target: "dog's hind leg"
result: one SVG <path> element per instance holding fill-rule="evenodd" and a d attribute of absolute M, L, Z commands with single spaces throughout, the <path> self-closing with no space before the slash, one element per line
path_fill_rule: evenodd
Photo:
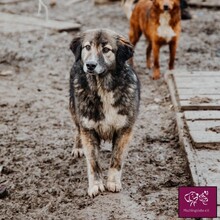
<path fill-rule="evenodd" d="M 83 147 L 85 156 L 86 156 L 87 166 L 88 178 L 89 184 L 88 193 L 90 197 L 92 197 L 96 196 L 99 192 L 103 192 L 105 189 L 103 183 L 102 176 L 102 172 L 99 161 L 99 157 L 100 139 L 98 135 L 95 131 L 91 130 L 81 130 L 80 134 Z"/>
<path fill-rule="evenodd" d="M 142 33 L 140 28 L 139 25 L 140 24 L 136 24 L 131 22 L 130 25 L 129 35 L 129 39 L 133 46 L 134 46 L 136 45 L 138 41 L 141 36 Z"/>
<path fill-rule="evenodd" d="M 169 43 L 170 57 L 169 66 L 169 70 L 170 70 L 174 69 L 174 65 L 176 53 L 177 44 L 177 40 L 173 40 Z"/>
<path fill-rule="evenodd" d="M 75 145 L 73 147 L 71 154 L 74 158 L 81 157 L 85 154 L 84 153 L 83 151 L 80 135 L 80 131 L 78 127 L 77 129 L 77 133 L 75 137 Z"/>
<path fill-rule="evenodd" d="M 113 141 L 113 151 L 108 174 L 107 187 L 108 190 L 114 192 L 118 192 L 122 189 L 121 180 L 121 176 L 124 158 L 125 158 L 127 151 L 127 145 L 130 140 L 132 136 L 132 132 L 131 128 L 130 128 L 123 131 L 123 130 L 114 134 Z"/>
<path fill-rule="evenodd" d="M 152 68 L 151 59 L 152 45 L 152 44 L 150 41 L 146 50 L 146 62 L 147 68 L 151 69 Z"/>
<path fill-rule="evenodd" d="M 138 23 L 135 22 L 131 20 L 130 25 L 129 35 L 129 39 L 132 45 L 135 47 L 135 46 L 140 38 L 142 34 L 141 30 Z M 133 58 L 131 58 L 129 62 L 130 62 L 131 65 L 133 65 Z"/>

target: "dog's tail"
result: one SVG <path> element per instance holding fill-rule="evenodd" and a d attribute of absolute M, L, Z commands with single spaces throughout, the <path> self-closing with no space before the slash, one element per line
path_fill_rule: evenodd
<path fill-rule="evenodd" d="M 122 0 L 122 6 L 127 18 L 128 18 L 129 21 L 134 7 L 135 5 L 139 0 Z"/>

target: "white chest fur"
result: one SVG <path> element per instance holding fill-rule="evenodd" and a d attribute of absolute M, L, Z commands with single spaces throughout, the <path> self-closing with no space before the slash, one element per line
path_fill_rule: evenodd
<path fill-rule="evenodd" d="M 165 12 L 161 14 L 160 13 L 160 17 L 159 21 L 160 25 L 158 28 L 157 32 L 159 37 L 165 38 L 164 39 L 168 42 L 166 43 L 170 42 L 173 37 L 177 35 L 175 33 L 174 31 L 170 25 L 169 24 L 171 17 L 169 13 L 170 12 Z"/>
<path fill-rule="evenodd" d="M 119 108 L 111 106 L 113 105 L 115 101 L 113 92 L 105 92 L 101 89 L 99 89 L 99 94 L 103 103 L 103 112 L 105 116 L 105 118 L 102 122 L 101 120 L 101 125 L 105 131 L 109 129 L 109 127 L 112 127 L 116 129 L 122 128 L 126 123 L 127 117 L 124 115 L 122 115 L 118 114 L 118 109 Z"/>
<path fill-rule="evenodd" d="M 99 133 L 109 136 L 111 136 L 112 131 L 115 130 L 119 129 L 125 126 L 127 122 L 127 116 L 118 114 L 118 109 L 119 108 L 111 106 L 113 105 L 115 101 L 113 92 L 109 92 L 102 90 L 104 89 L 99 88 L 98 91 L 98 93 L 101 98 L 101 100 L 103 104 L 103 113 L 105 118 L 102 120 L 98 122 L 96 122 L 92 120 L 87 120 L 89 119 L 84 117 L 82 120 L 83 126 L 90 129 L 95 129 L 99 131 Z"/>

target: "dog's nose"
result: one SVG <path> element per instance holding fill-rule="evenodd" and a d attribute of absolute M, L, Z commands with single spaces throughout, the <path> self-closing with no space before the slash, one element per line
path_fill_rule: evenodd
<path fill-rule="evenodd" d="M 164 5 L 164 11 L 168 11 L 169 9 L 169 5 Z"/>
<path fill-rule="evenodd" d="M 96 68 L 97 64 L 98 63 L 94 62 L 90 61 L 92 62 L 87 62 L 86 65 L 88 70 L 91 71 L 92 71 Z"/>

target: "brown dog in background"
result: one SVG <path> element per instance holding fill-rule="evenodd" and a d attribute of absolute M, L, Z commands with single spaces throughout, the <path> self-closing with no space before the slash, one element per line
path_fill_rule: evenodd
<path fill-rule="evenodd" d="M 180 35 L 181 27 L 180 21 L 181 19 L 180 4 L 180 0 L 139 0 L 134 9 L 130 19 L 130 29 L 129 36 L 131 43 L 135 46 L 143 32 L 148 41 L 148 46 L 146 52 L 146 64 L 148 68 L 152 68 L 150 59 L 152 50 L 153 50 L 153 57 L 154 61 L 153 70 L 153 79 L 160 79 L 160 74 L 159 55 L 160 47 L 167 44 L 169 45 L 170 53 L 169 69 L 171 70 L 174 69 L 174 62 L 176 53 L 177 43 Z"/>

